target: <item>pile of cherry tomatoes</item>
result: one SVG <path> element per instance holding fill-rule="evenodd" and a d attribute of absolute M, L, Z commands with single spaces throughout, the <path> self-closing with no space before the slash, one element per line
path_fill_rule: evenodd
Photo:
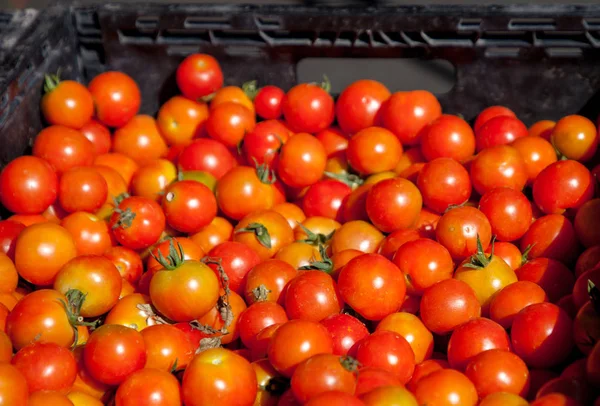
<path fill-rule="evenodd" d="M 176 77 L 181 94 L 165 101 L 155 117 L 139 114 L 141 95 L 135 80 L 121 72 L 105 72 L 96 77 L 86 86 L 48 74 L 40 108 L 47 125 L 32 142 L 32 153 L 7 163 L 0 175 L 0 203 L 14 215 L 0 222 L 0 405 L 134 405 L 379 406 L 410 405 L 553 406 L 600 405 L 600 198 L 596 198 L 599 155 L 597 126 L 589 119 L 575 115 L 526 127 L 508 107 L 494 106 L 483 110 L 472 125 L 459 116 L 444 114 L 436 97 L 427 91 L 391 92 L 379 82 L 363 79 L 348 86 L 336 100 L 328 93 L 328 83 L 298 84 L 286 92 L 276 86 L 225 86 L 220 64 L 209 55 L 193 54 L 180 63 Z"/>

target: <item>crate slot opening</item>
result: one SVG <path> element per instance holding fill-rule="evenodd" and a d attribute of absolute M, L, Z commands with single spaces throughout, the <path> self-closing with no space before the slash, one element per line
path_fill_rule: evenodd
<path fill-rule="evenodd" d="M 223 17 L 217 16 L 196 16 L 194 17 L 187 17 L 184 22 L 184 27 L 187 28 L 197 29 L 200 28 L 231 28 L 230 17 L 224 16 Z"/>
<path fill-rule="evenodd" d="M 256 16 L 256 20 L 257 26 L 261 29 L 277 29 L 281 28 L 281 22 L 279 17 L 273 16 Z"/>
<path fill-rule="evenodd" d="M 141 16 L 136 19 L 135 26 L 139 29 L 149 30 L 158 28 L 159 21 L 159 17 L 157 16 Z"/>
<path fill-rule="evenodd" d="M 482 20 L 481 18 L 463 18 L 459 21 L 458 26 L 458 30 L 478 30 L 481 28 Z"/>
<path fill-rule="evenodd" d="M 508 26 L 510 30 L 552 30 L 556 28 L 556 21 L 552 18 L 512 18 L 509 23 Z"/>

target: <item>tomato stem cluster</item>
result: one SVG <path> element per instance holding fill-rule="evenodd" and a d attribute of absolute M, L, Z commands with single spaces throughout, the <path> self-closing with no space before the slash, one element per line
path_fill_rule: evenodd
<path fill-rule="evenodd" d="M 256 237 L 260 244 L 269 249 L 272 249 L 271 238 L 267 228 L 263 225 L 259 223 L 250 223 L 247 227 L 238 229 L 235 233 L 238 234 L 238 233 L 249 232 L 254 233 Z"/>
<path fill-rule="evenodd" d="M 479 269 L 484 268 L 489 265 L 494 255 L 494 247 L 495 237 L 492 238 L 491 245 L 491 251 L 489 257 L 485 254 L 479 235 L 477 235 L 477 252 L 471 256 L 468 262 L 463 265 L 468 268 Z"/>

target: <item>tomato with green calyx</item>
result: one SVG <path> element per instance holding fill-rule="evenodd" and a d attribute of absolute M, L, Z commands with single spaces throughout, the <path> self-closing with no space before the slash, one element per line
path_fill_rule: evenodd
<path fill-rule="evenodd" d="M 211 222 L 217 214 L 217 202 L 215 197 L 209 188 L 198 182 L 192 181 L 177 181 L 166 188 L 162 203 L 162 207 L 168 224 L 176 230 L 187 233 L 194 233 L 199 231 Z"/>
<path fill-rule="evenodd" d="M 217 60 L 211 55 L 197 53 L 187 56 L 179 65 L 176 72 L 176 79 L 178 87 L 183 95 L 193 100 L 197 100 L 203 97 L 211 95 L 223 86 L 223 74 L 220 66 Z"/>
<path fill-rule="evenodd" d="M 354 394 L 356 386 L 356 377 L 355 373 L 358 369 L 358 365 L 357 361 L 347 355 L 342 357 L 331 354 L 317 354 L 299 364 L 292 376 L 291 383 L 291 387 L 297 400 L 304 403 L 322 393 L 335 390 L 350 394 Z"/>
<path fill-rule="evenodd" d="M 165 216 L 159 204 L 150 199 L 135 196 L 127 197 L 121 201 L 110 218 L 109 224 L 117 241 L 125 247 L 137 250 L 146 248 L 157 242 L 165 228 Z"/>
<path fill-rule="evenodd" d="M 333 98 L 329 94 L 330 82 L 325 76 L 323 84 L 298 84 L 288 91 L 284 97 L 282 103 L 282 110 L 286 121 L 292 130 L 298 133 L 304 132 L 311 133 L 316 133 L 330 126 L 334 119 L 334 103 Z"/>
<path fill-rule="evenodd" d="M 90 93 L 85 86 L 75 81 L 69 80 L 60 81 L 59 74 L 46 74 L 44 82 L 44 95 L 41 101 L 41 108 L 45 121 L 52 125 L 63 125 L 70 128 L 79 129 L 82 127 L 91 119 L 94 112 L 94 102 Z"/>
<path fill-rule="evenodd" d="M 278 250 L 294 241 L 293 232 L 287 221 L 283 216 L 276 212 L 271 210 L 263 210 L 251 213 L 244 217 L 237 225 L 234 230 L 233 240 L 247 245 L 258 253 L 261 260 L 265 260 L 274 256 Z"/>

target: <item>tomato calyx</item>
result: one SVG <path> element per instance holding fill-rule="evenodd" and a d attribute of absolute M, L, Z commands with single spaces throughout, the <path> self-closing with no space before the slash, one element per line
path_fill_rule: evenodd
<path fill-rule="evenodd" d="M 323 77 L 323 81 L 319 83 L 320 82 L 312 82 L 311 84 L 321 88 L 322 89 L 327 93 L 329 94 L 331 91 L 331 83 L 327 75 L 324 74 Z"/>
<path fill-rule="evenodd" d="M 176 323 L 160 316 L 159 316 L 151 304 L 142 303 L 136 305 L 136 308 L 142 312 L 146 318 L 146 322 L 148 326 L 160 324 L 165 324 L 172 325 Z"/>
<path fill-rule="evenodd" d="M 256 174 L 259 180 L 263 183 L 269 185 L 273 184 L 277 181 L 276 175 L 274 170 L 270 169 L 268 165 L 264 163 L 260 165 L 257 160 L 253 158 L 255 164 L 256 170 Z"/>
<path fill-rule="evenodd" d="M 298 270 L 319 270 L 331 274 L 333 273 L 333 263 L 331 259 L 327 254 L 325 246 L 320 243 L 318 247 L 321 258 L 318 262 L 314 257 L 310 260 L 310 265 L 301 266 Z"/>
<path fill-rule="evenodd" d="M 361 367 L 361 363 L 359 362 L 354 358 L 350 356 L 341 356 L 339 360 L 343 368 L 350 372 L 357 373 L 358 373 L 358 369 Z"/>
<path fill-rule="evenodd" d="M 254 233 L 256 237 L 260 244 L 269 249 L 272 249 L 271 238 L 267 228 L 263 225 L 259 223 L 250 223 L 247 227 L 241 228 L 235 232 L 236 234 L 245 232 L 249 232 Z"/>
<path fill-rule="evenodd" d="M 169 244 L 169 252 L 166 258 L 159 249 L 156 254 L 150 251 L 150 255 L 166 270 L 174 270 L 183 264 L 185 259 L 183 249 L 180 243 L 177 241 L 177 250 L 173 238 L 171 238 Z"/>
<path fill-rule="evenodd" d="M 272 395 L 276 396 L 280 396 L 284 394 L 290 387 L 290 380 L 282 376 L 277 376 L 268 380 L 268 382 L 264 385 L 260 385 L 260 389 L 267 392 Z"/>
<path fill-rule="evenodd" d="M 448 205 L 448 206 L 444 212 L 444 214 L 453 209 L 463 207 L 467 204 L 469 200 L 468 199 L 463 202 L 459 204 L 452 204 Z"/>
<path fill-rule="evenodd" d="M 254 302 L 266 301 L 268 298 L 268 294 L 272 292 L 272 291 L 267 288 L 264 284 L 261 284 L 253 289 L 251 292 L 253 296 L 254 300 Z"/>
<path fill-rule="evenodd" d="M 63 306 L 67 315 L 69 322 L 73 329 L 74 333 L 73 348 L 77 345 L 78 339 L 78 326 L 84 326 L 94 328 L 100 324 L 100 320 L 97 320 L 90 322 L 84 320 L 83 316 L 80 315 L 82 306 L 87 295 L 77 289 L 70 289 L 66 292 L 65 296 L 67 300 L 65 301 L 61 299 L 59 301 Z"/>
<path fill-rule="evenodd" d="M 364 181 L 361 177 L 355 174 L 349 173 L 338 174 L 333 172 L 325 171 L 324 174 L 327 177 L 341 182 L 349 186 L 353 190 L 362 185 Z"/>
<path fill-rule="evenodd" d="M 592 280 L 588 279 L 587 286 L 588 293 L 590 298 L 590 300 L 597 314 L 600 315 L 600 289 L 596 286 Z"/>
<path fill-rule="evenodd" d="M 49 93 L 51 92 L 59 85 L 60 81 L 60 69 L 59 69 L 56 74 L 46 74 L 44 78 L 44 93 Z"/>
<path fill-rule="evenodd" d="M 250 100 L 254 100 L 255 98 L 258 93 L 259 89 L 257 86 L 257 80 L 252 80 L 247 82 L 243 83 L 241 87 L 243 91 Z"/>
<path fill-rule="evenodd" d="M 310 230 L 299 222 L 297 224 L 307 236 L 307 238 L 298 241 L 303 242 L 313 246 L 317 246 L 326 245 L 330 241 L 334 234 L 335 230 L 328 234 L 327 235 L 319 233 L 315 233 Z"/>
<path fill-rule="evenodd" d="M 535 243 L 528 245 L 523 252 L 521 256 L 521 265 L 522 265 L 528 262 L 529 258 L 528 259 L 528 255 L 531 250 L 535 245 Z"/>
<path fill-rule="evenodd" d="M 467 268 L 480 269 L 484 268 L 489 265 L 494 255 L 494 249 L 495 235 L 492 239 L 491 244 L 491 249 L 489 257 L 485 254 L 479 235 L 477 235 L 477 252 L 471 256 L 467 262 L 463 266 Z"/>
<path fill-rule="evenodd" d="M 115 197 L 113 197 L 113 202 L 115 207 L 118 207 L 123 200 L 130 197 L 129 193 L 125 192 L 124 192 Z"/>

